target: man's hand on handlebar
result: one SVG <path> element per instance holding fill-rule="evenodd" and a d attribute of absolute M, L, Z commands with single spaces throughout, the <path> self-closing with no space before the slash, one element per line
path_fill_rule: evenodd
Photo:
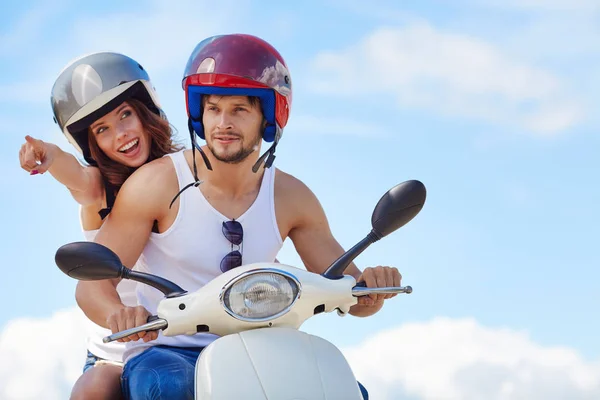
<path fill-rule="evenodd" d="M 400 287 L 402 277 L 397 268 L 385 266 L 379 266 L 375 267 L 369 267 L 364 270 L 357 281 L 358 282 L 364 281 L 366 283 L 366 287 L 371 288 L 396 287 Z M 385 299 L 388 299 L 396 296 L 398 294 L 369 294 L 369 295 L 358 297 L 358 304 L 365 306 L 381 306 Z"/>
<path fill-rule="evenodd" d="M 148 318 L 151 314 L 142 306 L 137 306 L 135 307 L 124 307 L 114 312 L 107 318 L 107 322 L 113 334 L 122 331 L 143 325 L 143 324 L 147 323 Z M 158 335 L 158 331 L 151 331 L 147 332 L 143 331 L 117 340 L 120 342 L 136 341 L 141 339 L 145 342 L 157 339 Z"/>

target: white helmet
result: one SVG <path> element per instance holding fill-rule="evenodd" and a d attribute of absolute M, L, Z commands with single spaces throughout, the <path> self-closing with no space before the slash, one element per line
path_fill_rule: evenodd
<path fill-rule="evenodd" d="M 128 98 L 135 98 L 141 101 L 152 111 L 164 118 L 157 95 L 144 68 L 136 61 L 122 54 L 107 52 L 102 52 L 83 56 L 71 62 L 62 70 L 52 88 L 51 97 L 54 119 L 72 145 L 83 154 L 85 160 L 92 165 L 96 164 L 91 155 L 88 142 L 88 127 L 96 120 L 111 111 Z"/>

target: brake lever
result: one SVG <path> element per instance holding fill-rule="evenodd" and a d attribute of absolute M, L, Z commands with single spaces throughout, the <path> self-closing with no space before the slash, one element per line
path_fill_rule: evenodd
<path fill-rule="evenodd" d="M 118 332 L 103 338 L 103 342 L 107 343 L 130 336 L 130 335 L 146 331 L 153 331 L 163 329 L 165 329 L 168 325 L 167 321 L 154 315 L 148 317 L 147 323 L 137 327 Z"/>
<path fill-rule="evenodd" d="M 411 294 L 412 292 L 412 286 L 390 287 L 372 288 L 368 288 L 365 281 L 361 281 L 356 284 L 352 290 L 353 296 L 362 296 L 372 294 L 396 294 L 400 293 Z"/>

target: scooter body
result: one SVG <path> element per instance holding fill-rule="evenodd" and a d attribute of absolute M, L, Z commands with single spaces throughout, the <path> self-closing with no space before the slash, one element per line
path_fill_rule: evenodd
<path fill-rule="evenodd" d="M 319 337 L 290 328 L 262 328 L 242 332 L 221 337 L 205 348 L 198 359 L 196 367 L 195 398 L 201 400 L 215 400 L 238 399 L 261 400 L 277 399 L 286 400 L 331 400 L 336 399 L 359 400 L 363 398 L 352 370 L 341 352 L 331 343 Z"/>
<path fill-rule="evenodd" d="M 222 336 L 204 348 L 197 362 L 195 387 L 196 399 L 209 400 L 242 398 L 252 400 L 285 399 L 336 399 L 359 400 L 363 398 L 352 370 L 342 353 L 331 343 L 321 338 L 298 330 L 304 321 L 318 313 L 336 310 L 343 316 L 357 301 L 351 289 L 357 284 L 353 277 L 347 276 L 334 280 L 294 267 L 277 263 L 257 263 L 242 266 L 219 276 L 195 292 L 187 295 L 163 299 L 158 307 L 157 316 L 170 322 L 162 333 L 166 336 L 194 333 L 201 330 Z M 281 297 L 279 304 L 272 304 L 269 317 L 257 314 L 267 312 L 256 303 L 254 315 L 252 300 L 246 299 L 241 307 L 233 298 L 239 293 L 248 293 L 265 286 L 288 294 Z"/>
<path fill-rule="evenodd" d="M 203 350 L 196 364 L 195 388 L 196 398 L 203 400 L 239 399 L 262 400 L 292 400 L 311 399 L 344 400 L 363 399 L 357 380 L 343 354 L 330 342 L 299 330 L 304 321 L 319 313 L 336 311 L 341 316 L 346 315 L 361 295 L 411 293 L 412 287 L 366 287 L 365 282 L 357 283 L 354 277 L 343 274 L 350 263 L 369 246 L 409 222 L 420 212 L 426 197 L 426 190 L 421 182 L 414 180 L 401 183 L 388 191 L 376 205 L 371 219 L 372 231 L 363 239 L 342 255 L 321 274 L 277 263 L 259 263 L 237 267 L 218 276 L 193 293 L 188 293 L 176 284 L 158 276 L 129 269 L 123 266 L 118 256 L 108 248 L 94 242 L 76 242 L 62 246 L 56 253 L 55 260 L 60 269 L 70 277 L 81 280 L 128 279 L 149 285 L 161 291 L 165 296 L 157 306 L 157 315 L 150 316 L 147 323 L 111 335 L 103 340 L 109 342 L 148 331 L 161 330 L 165 336 L 192 335 L 203 332 L 215 334 L 219 337 Z"/>

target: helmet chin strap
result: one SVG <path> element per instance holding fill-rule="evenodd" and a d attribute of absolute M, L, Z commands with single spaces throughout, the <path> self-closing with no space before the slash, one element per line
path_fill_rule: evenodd
<path fill-rule="evenodd" d="M 194 131 L 192 126 L 191 119 L 188 119 L 188 127 L 192 143 L 193 169 L 194 182 L 191 183 L 182 188 L 172 200 L 170 204 L 169 208 L 171 208 L 176 199 L 186 190 L 191 187 L 197 187 L 204 182 L 200 181 L 198 177 L 196 163 L 195 150 L 199 151 L 203 159 L 208 170 L 212 170 L 211 164 L 208 158 L 202 149 L 198 144 L 196 140 L 196 135 Z"/>
<path fill-rule="evenodd" d="M 191 141 L 193 146 L 192 151 L 193 159 L 194 177 L 196 182 L 198 182 L 197 171 L 195 159 L 195 148 L 199 151 L 203 159 L 208 170 L 212 171 L 212 167 L 210 162 L 208 158 L 202 149 L 198 144 L 196 139 L 196 135 L 193 129 L 191 119 L 188 119 L 188 128 L 190 135 Z"/>
<path fill-rule="evenodd" d="M 278 126 L 276 127 L 277 131 L 273 143 L 266 152 L 262 154 L 254 165 L 253 164 L 252 170 L 255 174 L 257 172 L 261 164 L 265 162 L 264 168 L 270 168 L 275 160 L 275 153 L 278 142 L 281 136 L 281 131 Z M 266 157 L 266 162 L 265 160 Z"/>

